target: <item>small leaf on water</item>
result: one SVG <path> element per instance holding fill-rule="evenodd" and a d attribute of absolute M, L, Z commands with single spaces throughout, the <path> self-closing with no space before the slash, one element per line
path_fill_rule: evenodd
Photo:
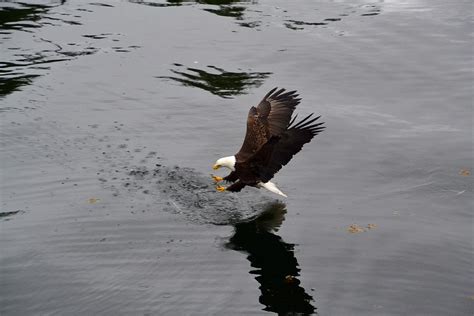
<path fill-rule="evenodd" d="M 98 202 L 99 201 L 101 200 L 97 198 L 89 198 L 88 201 L 89 204 L 94 204 Z"/>

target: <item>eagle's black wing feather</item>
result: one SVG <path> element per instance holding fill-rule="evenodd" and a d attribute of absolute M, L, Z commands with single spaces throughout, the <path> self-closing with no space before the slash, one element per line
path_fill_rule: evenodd
<path fill-rule="evenodd" d="M 285 92 L 285 89 L 281 89 L 276 92 L 277 88 L 274 88 L 264 97 L 257 107 L 259 118 L 266 121 L 271 136 L 277 136 L 286 131 L 289 125 L 293 113 L 296 107 L 300 102 L 301 98 L 298 98 L 298 94 L 294 91 Z"/>
<path fill-rule="evenodd" d="M 274 88 L 264 97 L 257 107 L 252 107 L 249 111 L 247 121 L 247 129 L 243 144 L 236 156 L 239 161 L 246 160 L 253 155 L 273 136 L 279 135 L 287 130 L 292 114 L 299 103 L 301 99 L 297 98 L 296 91 L 285 92 L 285 89 L 280 89 Z"/>
<path fill-rule="evenodd" d="M 304 144 L 309 143 L 315 135 L 319 134 L 325 127 L 323 126 L 324 122 L 318 123 L 313 123 L 321 117 L 311 118 L 313 114 L 311 114 L 295 124 L 290 126 L 287 131 L 278 136 L 273 136 L 253 157 L 249 159 L 250 166 L 255 174 L 259 177 L 262 182 L 267 182 L 285 165 L 291 160 L 293 156 L 301 150 Z M 295 122 L 292 119 L 292 124 Z"/>

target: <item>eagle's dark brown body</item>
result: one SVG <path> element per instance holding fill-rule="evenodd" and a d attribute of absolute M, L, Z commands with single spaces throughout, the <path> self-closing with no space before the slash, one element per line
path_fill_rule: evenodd
<path fill-rule="evenodd" d="M 235 170 L 223 179 L 234 183 L 225 189 L 229 191 L 239 191 L 247 185 L 256 186 L 260 183 L 266 183 L 285 165 L 286 165 L 297 152 L 316 135 L 324 129 L 323 123 L 313 123 L 320 117 L 312 118 L 313 113 L 294 125 L 296 114 L 292 120 L 292 115 L 300 100 L 295 91 L 285 92 L 285 89 L 274 88 L 267 94 L 257 106 L 250 109 L 247 120 L 247 132 L 242 147 L 235 156 Z"/>

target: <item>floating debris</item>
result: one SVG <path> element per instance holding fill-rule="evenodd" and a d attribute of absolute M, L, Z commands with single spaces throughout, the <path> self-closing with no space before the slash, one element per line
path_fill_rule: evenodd
<path fill-rule="evenodd" d="M 468 169 L 461 169 L 459 173 L 459 175 L 464 176 L 470 176 L 471 174 L 470 170 Z"/>
<path fill-rule="evenodd" d="M 364 232 L 365 230 L 364 228 L 358 225 L 354 224 L 350 225 L 348 229 L 347 228 L 348 232 L 353 233 L 357 233 Z"/>
<path fill-rule="evenodd" d="M 94 204 L 98 202 L 99 201 L 101 200 L 97 198 L 89 198 L 88 201 L 89 204 Z"/>
<path fill-rule="evenodd" d="M 365 232 L 372 229 L 376 228 L 378 226 L 375 224 L 368 224 L 366 227 L 360 226 L 356 224 L 351 224 L 347 230 L 350 233 L 356 233 Z"/>

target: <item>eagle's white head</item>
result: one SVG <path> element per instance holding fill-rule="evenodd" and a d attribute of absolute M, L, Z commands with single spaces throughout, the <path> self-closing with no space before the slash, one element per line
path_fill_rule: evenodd
<path fill-rule="evenodd" d="M 225 167 L 233 171 L 235 171 L 235 166 L 236 160 L 235 156 L 227 156 L 229 157 L 224 157 L 217 160 L 213 166 L 213 169 L 216 170 L 222 167 Z"/>

